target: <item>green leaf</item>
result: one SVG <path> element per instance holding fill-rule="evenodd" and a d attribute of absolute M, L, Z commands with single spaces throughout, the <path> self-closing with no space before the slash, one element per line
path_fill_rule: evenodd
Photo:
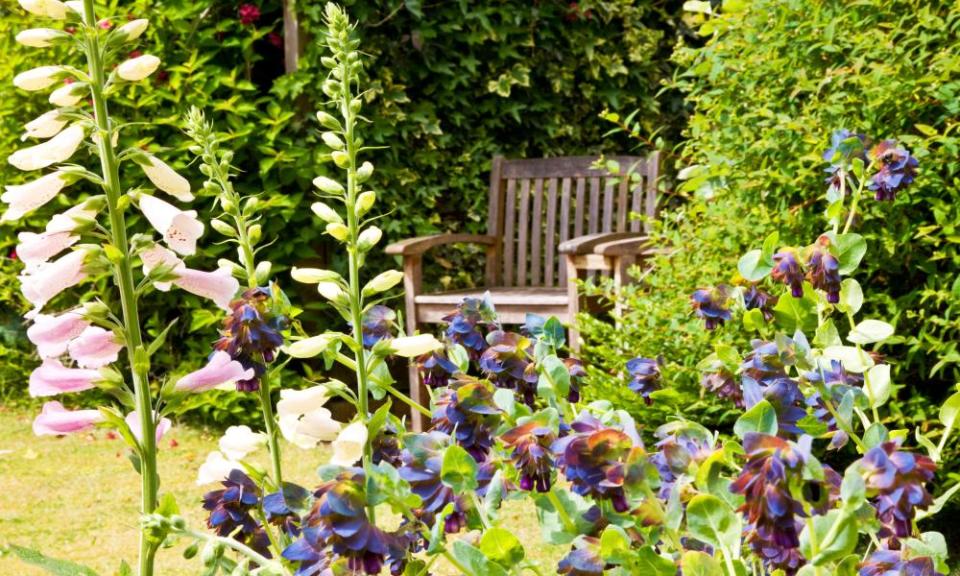
<path fill-rule="evenodd" d="M 600 554 L 601 558 L 610 563 L 621 564 L 625 562 L 631 554 L 631 546 L 630 539 L 622 527 L 615 525 L 610 525 L 605 528 L 600 538 Z"/>
<path fill-rule="evenodd" d="M 844 508 L 853 511 L 857 510 L 865 502 L 866 494 L 866 486 L 859 467 L 855 466 L 851 466 L 846 471 L 841 484 L 841 498 Z"/>
<path fill-rule="evenodd" d="M 742 320 L 745 330 L 759 332 L 765 327 L 766 323 L 762 312 L 759 308 L 754 308 L 743 313 Z"/>
<path fill-rule="evenodd" d="M 170 322 L 156 338 L 152 341 L 147 349 L 147 354 L 151 356 L 163 345 L 170 330 L 175 325 L 179 318 L 175 318 Z"/>
<path fill-rule="evenodd" d="M 886 442 L 889 438 L 889 433 L 886 427 L 881 422 L 875 422 L 864 432 L 863 441 L 867 448 L 872 448 Z"/>
<path fill-rule="evenodd" d="M 554 393 L 556 397 L 564 398 L 568 395 L 570 386 L 570 375 L 569 370 L 563 362 L 556 355 L 549 355 L 544 358 L 541 364 L 542 368 L 542 372 Z"/>
<path fill-rule="evenodd" d="M 835 346 L 842 345 L 842 341 L 832 319 L 828 318 L 817 328 L 813 341 L 815 345 L 821 348 L 826 348 L 830 346 Z"/>
<path fill-rule="evenodd" d="M 707 494 L 696 495 L 687 505 L 687 527 L 689 532 L 699 540 L 730 553 L 733 558 L 738 558 L 740 554 L 741 531 L 742 527 L 740 518 L 728 503 L 715 496 Z"/>
<path fill-rule="evenodd" d="M 858 282 L 852 278 L 847 278 L 841 282 L 840 300 L 837 306 L 840 311 L 851 314 L 855 314 L 861 309 L 864 299 L 862 289 Z"/>
<path fill-rule="evenodd" d="M 778 427 L 777 417 L 775 410 L 767 400 L 763 399 L 742 415 L 734 424 L 734 431 L 736 435 L 742 439 L 747 432 L 758 432 L 768 434 L 776 434 Z"/>
<path fill-rule="evenodd" d="M 638 574 L 656 576 L 676 576 L 676 567 L 671 559 L 665 557 L 660 555 L 650 546 L 644 546 L 637 551 L 632 567 L 631 574 Z"/>
<path fill-rule="evenodd" d="M 479 548 L 490 559 L 508 569 L 509 569 L 524 559 L 525 553 L 523 546 L 514 534 L 503 528 L 495 526 L 485 531 L 479 542 Z"/>
<path fill-rule="evenodd" d="M 840 266 L 839 270 L 840 274 L 847 275 L 851 273 L 856 269 L 866 252 L 867 248 L 866 242 L 860 234 L 852 233 L 838 235 L 836 239 L 837 256 Z"/>
<path fill-rule="evenodd" d="M 944 427 L 951 430 L 956 424 L 958 416 L 960 416 L 960 391 L 950 396 L 941 407 L 939 413 L 939 418 Z"/>
<path fill-rule="evenodd" d="M 855 326 L 847 336 L 847 340 L 853 343 L 863 345 L 880 342 L 885 340 L 894 334 L 894 329 L 890 324 L 877 320 L 869 319 L 861 322 Z"/>
<path fill-rule="evenodd" d="M 953 497 L 960 489 L 960 483 L 957 483 L 947 490 L 942 494 L 934 499 L 933 503 L 928 508 L 917 511 L 917 521 L 934 515 L 940 512 L 943 508 Z"/>
<path fill-rule="evenodd" d="M 51 558 L 37 551 L 15 545 L 8 546 L 20 560 L 26 563 L 37 567 L 55 576 L 98 576 L 97 573 L 88 567 L 68 561 Z"/>
<path fill-rule="evenodd" d="M 681 565 L 684 576 L 723 576 L 723 570 L 719 561 L 706 553 L 698 551 L 685 551 L 682 557 Z"/>
<path fill-rule="evenodd" d="M 545 494 L 537 494 L 534 498 L 543 540 L 551 544 L 565 545 L 571 543 L 579 534 L 591 532 L 595 529 L 593 523 L 585 519 L 584 515 L 590 510 L 591 504 L 582 497 L 568 490 L 559 489 L 555 487 L 551 490 L 563 509 L 563 514 L 558 513 L 551 499 Z M 571 522 L 572 526 L 567 527 L 566 518 Z"/>
<path fill-rule="evenodd" d="M 463 494 L 477 490 L 477 463 L 463 447 L 454 444 L 446 448 L 442 462 L 441 471 L 441 481 L 456 493 Z"/>
<path fill-rule="evenodd" d="M 817 311 L 817 302 L 814 291 L 805 282 L 803 296 L 795 299 L 789 292 L 781 295 L 773 310 L 777 325 L 782 328 L 785 333 L 792 333 L 798 330 L 808 333 L 814 333 L 818 325 Z"/>
<path fill-rule="evenodd" d="M 565 344 L 566 338 L 566 331 L 559 319 L 552 315 L 543 325 L 542 339 L 556 349 L 560 348 Z"/>
<path fill-rule="evenodd" d="M 822 566 L 845 557 L 853 552 L 857 545 L 858 537 L 856 518 L 852 513 L 840 510 L 832 510 L 825 515 L 813 517 L 813 526 L 817 542 L 817 554 L 813 555 L 811 543 L 809 522 L 800 536 L 800 548 L 805 557 L 810 558 L 812 563 L 817 566 Z M 831 537 L 827 540 L 827 536 Z"/>
<path fill-rule="evenodd" d="M 453 556 L 468 572 L 468 576 L 507 576 L 507 572 L 498 564 L 489 560 L 481 550 L 475 547 L 463 540 L 457 540 L 452 543 L 451 551 Z"/>
<path fill-rule="evenodd" d="M 866 371 L 865 376 L 864 391 L 869 401 L 871 408 L 878 408 L 887 402 L 891 395 L 891 379 L 890 374 L 891 368 L 889 364 L 880 364 L 872 367 Z"/>
<path fill-rule="evenodd" d="M 772 268 L 774 265 L 773 257 L 777 249 L 779 241 L 779 233 L 775 231 L 766 237 L 762 245 L 761 252 L 761 257 L 763 262 Z"/>
<path fill-rule="evenodd" d="M 743 278 L 749 281 L 759 281 L 766 277 L 772 271 L 773 266 L 764 261 L 762 251 L 756 249 L 748 252 L 739 259 L 738 266 L 738 271 Z"/>

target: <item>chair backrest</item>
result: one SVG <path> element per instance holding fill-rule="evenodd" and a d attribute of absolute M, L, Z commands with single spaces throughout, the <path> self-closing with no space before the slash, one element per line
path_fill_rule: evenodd
<path fill-rule="evenodd" d="M 510 160 L 499 157 L 494 157 L 491 173 L 488 224 L 488 234 L 501 238 L 501 263 L 497 270 L 498 284 L 505 286 L 565 286 L 566 270 L 560 260 L 557 248 L 561 242 L 589 234 L 608 232 L 642 232 L 647 225 L 629 217 L 632 212 L 652 217 L 656 214 L 656 185 L 660 157 L 656 152 L 647 157 L 629 156 L 606 157 L 619 163 L 622 175 L 632 171 L 640 180 L 614 176 L 604 169 L 592 169 L 596 156 L 589 156 Z"/>

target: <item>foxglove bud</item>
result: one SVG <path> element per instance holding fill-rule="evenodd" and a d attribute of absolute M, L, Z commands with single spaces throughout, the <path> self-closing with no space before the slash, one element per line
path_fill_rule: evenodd
<path fill-rule="evenodd" d="M 340 92 L 341 84 L 335 80 L 329 79 L 323 83 L 322 88 L 323 93 L 329 97 L 334 98 L 338 96 Z"/>
<path fill-rule="evenodd" d="M 124 40 L 129 41 L 134 40 L 141 36 L 148 26 L 148 19 L 137 19 L 129 22 L 118 28 L 116 32 L 124 37 Z"/>
<path fill-rule="evenodd" d="M 251 245 L 255 245 L 259 243 L 262 237 L 262 228 L 260 224 L 255 224 L 250 226 L 247 231 L 248 239 Z"/>
<path fill-rule="evenodd" d="M 152 55 L 145 55 L 127 60 L 120 64 L 117 69 L 117 75 L 121 78 L 128 81 L 135 82 L 140 81 L 148 77 L 156 71 L 160 64 L 160 59 Z"/>
<path fill-rule="evenodd" d="M 16 41 L 22 45 L 32 47 L 42 48 L 51 46 L 57 39 L 67 37 L 66 33 L 57 30 L 42 28 L 35 28 L 22 31 L 16 35 Z"/>
<path fill-rule="evenodd" d="M 341 279 L 340 275 L 334 271 L 312 268 L 295 268 L 291 272 L 291 276 L 295 281 L 303 283 L 312 284 L 334 281 Z"/>
<path fill-rule="evenodd" d="M 58 66 L 42 66 L 25 71 L 19 74 L 14 78 L 13 82 L 15 86 L 21 89 L 29 91 L 36 91 L 48 88 L 58 81 L 65 73 L 62 67 Z"/>
<path fill-rule="evenodd" d="M 213 219 L 210 223 L 213 228 L 218 232 L 223 235 L 232 238 L 238 237 L 235 229 L 231 225 L 226 222 L 217 219 Z"/>
<path fill-rule="evenodd" d="M 328 223 L 325 229 L 326 233 L 330 234 L 331 236 L 340 241 L 345 241 L 349 236 L 349 229 L 344 225 L 340 223 Z"/>
<path fill-rule="evenodd" d="M 338 182 L 329 178 L 323 176 L 319 176 L 313 180 L 313 184 L 322 191 L 331 194 L 344 194 L 344 187 Z"/>
<path fill-rule="evenodd" d="M 362 216 L 368 212 L 372 207 L 376 199 L 376 194 L 372 191 L 365 191 L 358 196 L 355 208 L 358 216 Z"/>
<path fill-rule="evenodd" d="M 362 291 L 366 294 L 373 294 L 386 291 L 392 288 L 403 280 L 403 273 L 396 270 L 389 270 L 378 275 L 368 282 Z"/>
<path fill-rule="evenodd" d="M 367 251 L 378 243 L 382 236 L 382 232 L 378 227 L 373 226 L 360 233 L 358 240 L 358 249 L 361 251 Z"/>
<path fill-rule="evenodd" d="M 60 20 L 66 19 L 69 11 L 67 5 L 57 0 L 19 0 L 19 3 L 26 11 L 38 16 L 48 17 Z"/>
<path fill-rule="evenodd" d="M 322 65 L 329 69 L 333 69 L 337 67 L 338 63 L 336 59 L 328 56 L 326 56 L 321 58 Z"/>
<path fill-rule="evenodd" d="M 344 169 L 348 167 L 350 162 L 349 156 L 346 152 L 340 151 L 336 151 L 331 154 L 331 156 L 334 162 L 337 166 Z"/>
<path fill-rule="evenodd" d="M 83 98 L 87 90 L 87 86 L 85 83 L 75 82 L 63 86 L 53 91 L 50 95 L 48 101 L 55 106 L 66 107 L 72 107 L 79 103 Z"/>
<path fill-rule="evenodd" d="M 272 268 L 272 263 L 269 261 L 262 261 L 257 264 L 255 271 L 255 277 L 258 284 L 265 284 L 269 278 Z"/>
<path fill-rule="evenodd" d="M 316 202 L 311 205 L 311 210 L 322 220 L 328 223 L 338 223 L 342 224 L 343 221 L 341 217 L 333 208 L 322 202 Z"/>
<path fill-rule="evenodd" d="M 366 160 L 357 170 L 357 176 L 358 182 L 362 183 L 368 179 L 372 174 L 374 170 L 373 164 Z"/>
<path fill-rule="evenodd" d="M 342 127 L 339 121 L 335 117 L 328 113 L 323 111 L 317 111 L 317 118 L 321 125 L 330 130 L 340 131 Z"/>
<path fill-rule="evenodd" d="M 443 344 L 439 341 L 431 334 L 419 334 L 421 335 L 393 338 L 389 343 L 391 351 L 396 355 L 410 358 L 417 357 L 442 348 Z"/>
<path fill-rule="evenodd" d="M 324 132 L 321 137 L 325 144 L 329 147 L 334 150 L 342 150 L 344 147 L 344 142 L 335 133 L 331 132 Z"/>
<path fill-rule="evenodd" d="M 344 298 L 345 294 L 339 284 L 335 282 L 320 282 L 317 286 L 318 293 L 325 298 L 332 302 L 336 302 Z"/>
<path fill-rule="evenodd" d="M 287 354 L 295 358 L 309 358 L 314 357 L 324 352 L 335 338 L 328 334 L 320 334 L 320 335 L 297 341 L 286 347 Z"/>

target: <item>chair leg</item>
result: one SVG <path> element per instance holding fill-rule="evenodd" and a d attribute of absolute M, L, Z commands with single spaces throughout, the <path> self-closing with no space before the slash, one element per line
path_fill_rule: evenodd
<path fill-rule="evenodd" d="M 621 296 L 621 288 L 630 282 L 629 269 L 635 262 L 635 258 L 631 256 L 618 256 L 613 259 L 612 266 L 616 299 L 615 306 L 615 317 L 618 324 L 619 325 L 624 310 L 623 303 Z"/>
<path fill-rule="evenodd" d="M 572 352 L 578 352 L 580 347 L 579 337 L 579 333 L 576 327 L 577 314 L 579 313 L 579 298 L 577 282 L 578 278 L 578 271 L 574 257 L 568 254 L 565 259 L 568 300 L 568 320 L 569 326 L 568 330 L 569 346 Z"/>
<path fill-rule="evenodd" d="M 416 295 L 420 293 L 422 276 L 421 259 L 419 255 L 404 257 L 404 278 L 406 323 L 406 332 L 408 336 L 414 335 L 418 328 L 416 303 L 415 301 Z M 409 380 L 409 394 L 414 401 L 422 405 L 423 401 L 430 398 L 429 394 L 420 382 L 418 368 L 414 360 L 408 368 Z M 411 409 L 411 425 L 414 432 L 420 432 L 423 428 L 422 415 L 416 410 Z"/>

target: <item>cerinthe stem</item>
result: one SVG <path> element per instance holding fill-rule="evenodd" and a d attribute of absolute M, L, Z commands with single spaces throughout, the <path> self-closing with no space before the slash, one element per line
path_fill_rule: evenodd
<path fill-rule="evenodd" d="M 136 404 L 141 426 L 141 514 L 151 514 L 156 507 L 159 480 L 157 475 L 155 421 L 148 377 L 148 359 L 143 345 L 132 266 L 124 214 L 119 205 L 121 194 L 118 162 L 112 142 L 112 133 L 104 91 L 105 81 L 93 0 L 83 0 L 86 38 L 86 49 L 97 133 L 97 141 L 109 217 L 112 243 L 122 256 L 114 265 L 114 279 L 119 289 L 127 350 Z M 142 531 L 140 537 L 140 549 L 139 576 L 152 576 L 156 545 L 147 538 L 146 532 Z"/>

